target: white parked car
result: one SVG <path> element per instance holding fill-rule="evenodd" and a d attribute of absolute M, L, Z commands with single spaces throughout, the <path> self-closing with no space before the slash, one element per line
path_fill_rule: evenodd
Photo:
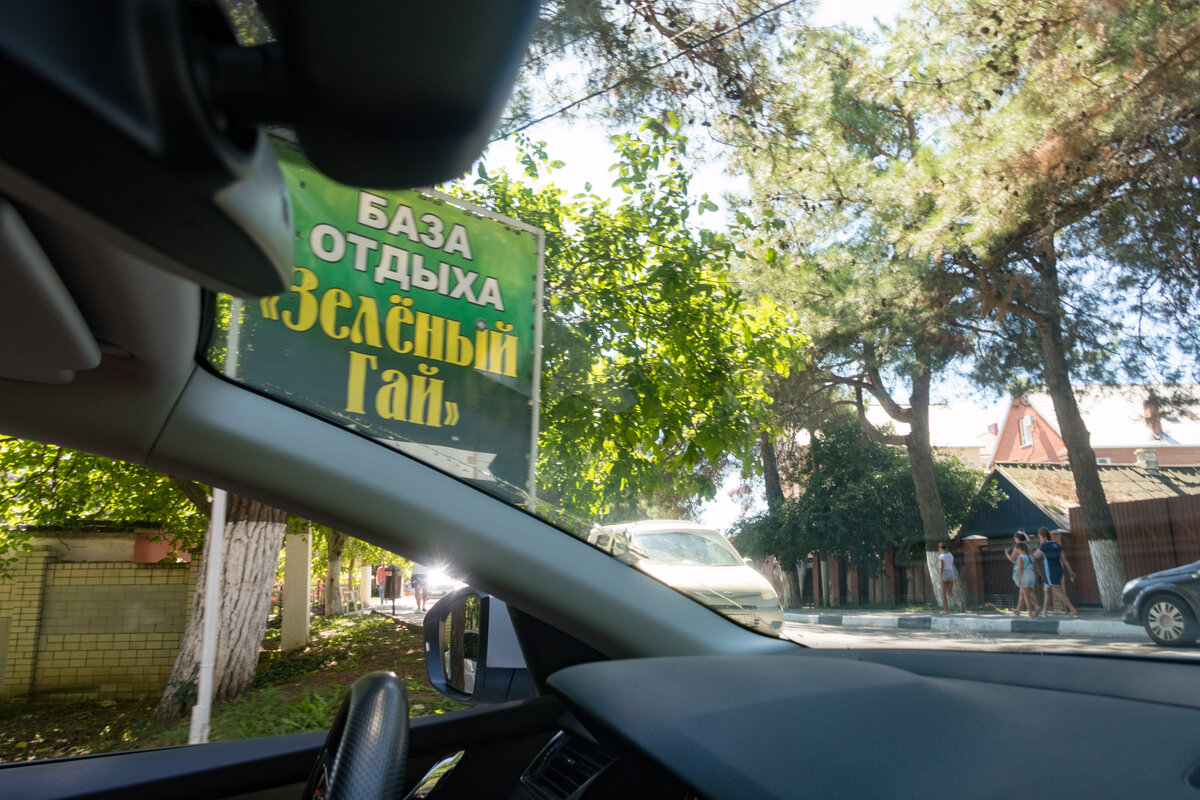
<path fill-rule="evenodd" d="M 751 566 L 749 559 L 743 559 L 730 542 L 717 530 L 693 522 L 669 520 L 648 520 L 597 527 L 587 536 L 589 543 L 632 564 L 648 574 L 742 624 L 764 633 L 780 635 L 785 617 L 777 593 L 765 577 Z"/>

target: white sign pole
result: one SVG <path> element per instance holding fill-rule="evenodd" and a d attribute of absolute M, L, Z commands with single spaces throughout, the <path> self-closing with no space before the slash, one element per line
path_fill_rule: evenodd
<path fill-rule="evenodd" d="M 205 596 L 200 664 L 197 680 L 197 699 L 191 713 L 188 744 L 205 743 L 209 740 L 215 658 L 221 602 L 221 578 L 223 562 L 223 537 L 227 514 L 227 491 L 214 487 L 209 527 L 206 538 L 205 555 Z M 236 378 L 242 304 L 241 299 L 233 298 L 231 304 L 226 349 L 224 374 Z"/>
<path fill-rule="evenodd" d="M 199 668 L 196 704 L 192 707 L 188 744 L 206 743 L 209 739 L 215 657 L 221 600 L 221 574 L 223 555 L 223 536 L 226 518 L 227 494 L 225 490 L 215 489 L 213 494 L 212 511 L 205 550 L 206 588 L 202 637 L 201 660 Z"/>

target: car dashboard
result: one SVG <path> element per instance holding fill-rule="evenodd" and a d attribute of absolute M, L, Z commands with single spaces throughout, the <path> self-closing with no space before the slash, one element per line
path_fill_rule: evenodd
<path fill-rule="evenodd" d="M 625 797 L 738 798 L 950 796 L 1007 797 L 1046 792 L 1072 796 L 1194 797 L 1200 786 L 1200 693 L 1190 664 L 1166 659 L 926 651 L 798 649 L 792 654 L 633 659 L 579 664 L 554 672 L 536 703 L 561 708 L 538 749 L 507 788 L 487 796 L 551 800 Z M 424 797 L 463 797 L 452 781 Z"/>

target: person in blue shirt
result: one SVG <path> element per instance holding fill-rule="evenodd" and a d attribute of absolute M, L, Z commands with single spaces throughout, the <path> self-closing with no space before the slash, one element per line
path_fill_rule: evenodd
<path fill-rule="evenodd" d="M 1061 545 L 1051 539 L 1048 529 L 1042 526 L 1038 531 L 1039 545 L 1034 557 L 1042 561 L 1046 583 L 1044 594 L 1044 603 L 1039 616 L 1046 616 L 1056 597 L 1069 609 L 1072 616 L 1077 617 L 1078 613 L 1063 588 L 1062 581 L 1064 570 L 1070 580 L 1074 581 L 1074 572 L 1066 558 Z"/>

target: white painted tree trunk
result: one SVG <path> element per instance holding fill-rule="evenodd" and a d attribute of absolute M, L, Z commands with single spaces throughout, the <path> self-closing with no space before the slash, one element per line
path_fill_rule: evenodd
<path fill-rule="evenodd" d="M 1116 612 L 1122 609 L 1122 591 L 1125 581 L 1125 573 L 1117 542 L 1106 540 L 1088 541 L 1093 566 L 1102 603 L 1106 611 Z"/>
<path fill-rule="evenodd" d="M 327 617 L 341 615 L 345 610 L 340 591 L 340 581 L 344 549 L 350 538 L 345 534 L 330 530 L 325 533 L 327 548 L 327 566 L 324 587 L 324 602 L 323 615 Z"/>
<path fill-rule="evenodd" d="M 218 702 L 233 698 L 248 689 L 253 679 L 270 607 L 270 597 L 284 532 L 285 514 L 246 498 L 230 495 L 221 580 L 222 589 L 213 680 L 213 701 Z M 204 581 L 199 580 L 193 600 L 191 614 L 168 684 L 157 709 L 160 719 L 171 721 L 183 714 L 194 700 L 201 655 L 205 591 Z M 201 568 L 205 557 L 201 554 Z"/>

